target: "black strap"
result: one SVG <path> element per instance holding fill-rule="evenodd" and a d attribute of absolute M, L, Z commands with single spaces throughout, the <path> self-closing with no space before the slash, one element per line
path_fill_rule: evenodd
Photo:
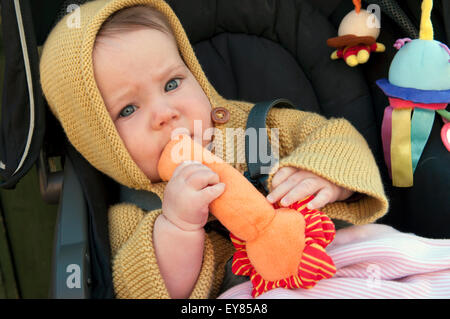
<path fill-rule="evenodd" d="M 36 42 L 30 1 L 1 1 L 1 28 L 3 32 L 2 49 L 5 57 L 4 80 L 2 94 L 2 100 L 0 130 L 0 188 L 13 189 L 16 185 L 29 171 L 33 166 L 38 158 L 44 140 L 46 111 L 44 105 L 39 79 L 39 60 Z M 27 55 L 28 59 L 23 58 Z"/>
<path fill-rule="evenodd" d="M 261 185 L 267 193 L 268 191 L 266 183 L 268 176 L 264 171 L 263 168 L 268 169 L 271 163 L 275 163 L 278 159 L 274 157 L 268 137 L 266 123 L 266 119 L 269 112 L 272 107 L 296 108 L 288 99 L 277 99 L 274 100 L 257 103 L 252 109 L 249 114 L 247 122 L 245 140 L 245 154 L 248 171 L 243 174 L 246 178 L 256 186 Z M 261 155 L 270 157 L 269 161 L 263 161 Z M 261 146 L 265 143 L 266 147 L 265 152 L 261 150 Z M 247 134 L 253 129 L 256 129 L 256 134 Z M 251 141 L 250 138 L 253 138 L 256 135 L 256 141 Z"/>
<path fill-rule="evenodd" d="M 160 209 L 162 207 L 162 203 L 158 195 L 152 192 L 147 191 L 143 190 L 137 190 L 129 188 L 123 185 L 120 185 L 120 202 L 125 202 L 134 204 L 140 208 L 146 211 L 151 211 L 156 209 Z"/>

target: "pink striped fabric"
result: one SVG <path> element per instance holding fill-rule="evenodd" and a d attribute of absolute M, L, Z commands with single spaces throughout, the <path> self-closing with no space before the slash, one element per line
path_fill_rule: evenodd
<path fill-rule="evenodd" d="M 290 290 L 278 288 L 262 294 L 258 299 L 284 299 L 335 298 L 339 299 L 348 298 L 378 299 L 399 298 L 450 298 L 450 239 L 442 240 L 430 239 L 399 232 L 388 226 L 373 224 L 360 226 L 354 226 L 337 231 L 335 240 L 328 246 L 327 252 L 332 258 L 337 268 L 337 272 L 333 278 L 322 280 L 312 289 L 300 289 Z M 218 298 L 223 299 L 251 299 L 252 286 L 250 282 L 245 282 L 226 291 Z"/>

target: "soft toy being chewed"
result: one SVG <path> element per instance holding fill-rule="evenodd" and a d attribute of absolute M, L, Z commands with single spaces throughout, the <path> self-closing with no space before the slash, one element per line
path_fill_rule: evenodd
<path fill-rule="evenodd" d="M 193 160 L 201 162 L 219 175 L 220 181 L 226 185 L 224 191 L 220 196 L 210 203 L 210 212 L 231 232 L 230 237 L 237 250 L 233 258 L 232 271 L 237 275 L 249 276 L 254 286 L 252 294 L 255 297 L 267 291 L 278 287 L 289 288 L 311 288 L 321 279 L 332 277 L 337 272 L 333 262 L 324 249 L 334 239 L 335 229 L 331 220 L 323 213 L 315 209 L 309 210 L 305 205 L 314 197 L 312 196 L 293 204 L 289 208 L 281 207 L 277 204 L 272 205 L 267 200 L 240 172 L 210 152 L 186 135 L 179 135 L 168 143 L 163 151 L 158 164 L 158 173 L 163 180 L 168 181 L 178 165 L 187 160 Z"/>
<path fill-rule="evenodd" d="M 337 49 L 331 55 L 331 60 L 344 59 L 348 66 L 353 67 L 366 63 L 369 59 L 372 52 L 385 52 L 385 46 L 381 43 L 375 42 L 380 33 L 379 21 L 376 15 L 369 12 L 367 10 L 361 9 L 361 0 L 353 0 L 356 9 L 348 13 L 341 22 L 338 31 L 338 37 L 331 38 L 327 40 L 327 45 Z"/>

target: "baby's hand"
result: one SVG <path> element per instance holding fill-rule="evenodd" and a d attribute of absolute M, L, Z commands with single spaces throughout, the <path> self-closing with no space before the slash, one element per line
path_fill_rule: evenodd
<path fill-rule="evenodd" d="M 223 193 L 225 185 L 219 182 L 219 176 L 208 167 L 198 162 L 193 162 L 185 161 L 176 168 L 166 187 L 164 194 L 164 199 L 162 205 L 163 214 L 168 220 L 179 228 L 185 231 L 193 231 L 201 229 L 207 222 L 209 210 L 209 204 Z"/>
<path fill-rule="evenodd" d="M 280 204 L 286 207 L 293 203 L 306 197 L 314 194 L 315 198 L 308 203 L 307 207 L 310 209 L 318 209 L 329 203 L 341 200 L 345 200 L 353 194 L 353 192 L 344 188 L 338 186 L 321 177 L 307 171 L 292 167 L 283 167 L 276 172 L 272 180 L 272 185 L 273 189 L 267 197 L 269 202 L 274 203 L 281 199 Z"/>

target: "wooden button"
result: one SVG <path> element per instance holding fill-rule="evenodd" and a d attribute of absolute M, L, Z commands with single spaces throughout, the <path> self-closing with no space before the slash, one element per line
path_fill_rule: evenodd
<path fill-rule="evenodd" d="M 226 109 L 222 107 L 216 107 L 218 108 L 214 108 L 211 112 L 211 116 L 212 120 L 216 123 L 221 124 L 227 123 L 230 117 L 229 111 Z"/>

